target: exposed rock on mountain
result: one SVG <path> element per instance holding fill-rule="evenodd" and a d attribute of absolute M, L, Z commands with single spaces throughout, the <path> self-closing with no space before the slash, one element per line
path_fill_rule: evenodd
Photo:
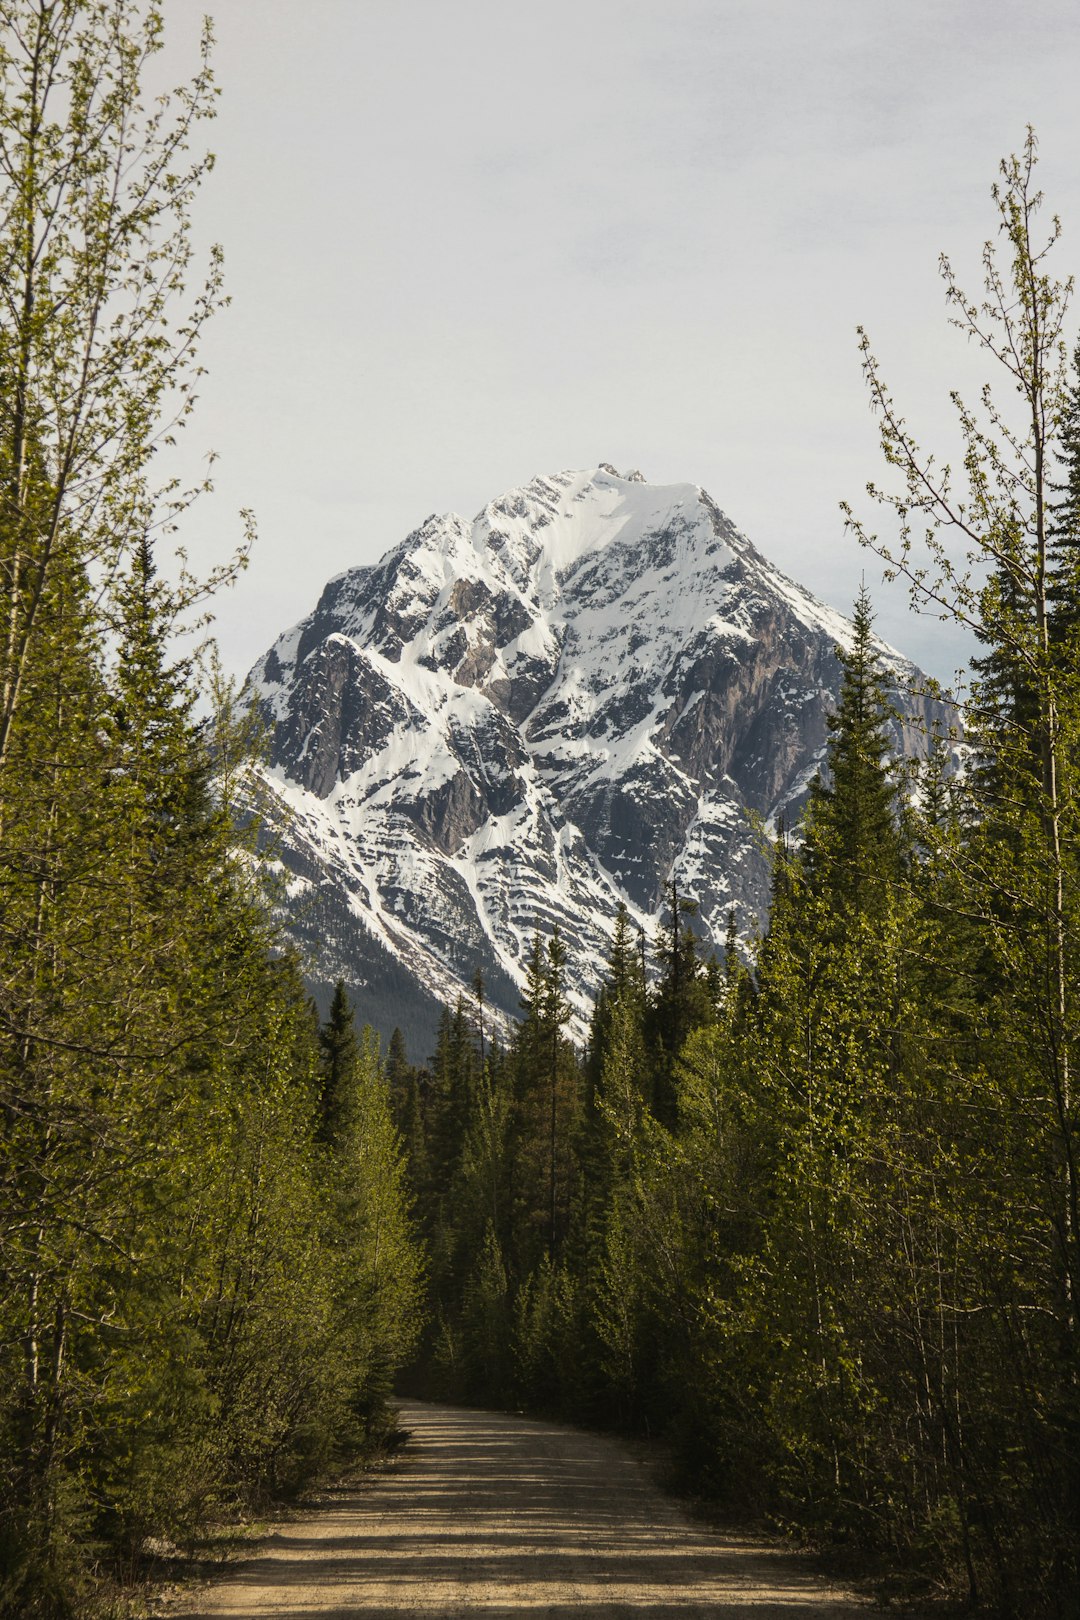
<path fill-rule="evenodd" d="M 492 1003 L 513 1015 L 533 932 L 561 927 L 579 1020 L 607 955 L 609 925 L 619 898 L 651 935 L 671 877 L 699 903 L 702 929 L 719 944 L 733 905 L 742 931 L 752 931 L 768 899 L 763 830 L 795 815 L 821 762 L 840 679 L 835 644 L 849 644 L 850 623 L 771 567 L 702 490 L 692 485 L 655 486 L 605 466 L 538 479 L 491 502 L 471 524 L 456 514 L 430 518 L 375 566 L 353 568 L 328 583 L 313 613 L 278 640 L 250 675 L 272 731 L 260 796 L 280 831 L 290 925 L 308 950 L 315 980 L 347 978 L 363 1017 L 385 1030 L 401 1023 L 417 1055 L 426 1052 L 437 1000 L 457 997 L 481 967 Z M 915 668 L 883 646 L 884 661 L 897 678 L 897 751 L 918 752 L 929 704 L 904 694 Z"/>

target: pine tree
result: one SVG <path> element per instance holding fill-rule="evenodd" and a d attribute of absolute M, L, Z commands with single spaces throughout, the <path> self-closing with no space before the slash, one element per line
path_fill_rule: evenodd
<path fill-rule="evenodd" d="M 473 982 L 473 988 L 476 1004 L 478 1043 L 479 1041 L 479 1067 L 482 1075 L 484 1070 L 486 1061 L 484 1012 L 484 994 L 485 988 L 482 970 L 478 967 L 474 973 Z"/>
<path fill-rule="evenodd" d="M 512 1267 L 518 1276 L 532 1269 L 542 1253 L 557 1257 L 565 1238 L 573 1196 L 571 1148 L 578 1117 L 578 1078 L 576 1061 L 562 1031 L 569 1015 L 564 986 L 565 954 L 557 928 L 546 945 L 538 934 L 534 936 L 521 1003 L 524 1015 L 516 1036 L 514 1054 L 514 1123 L 511 1135 L 515 1210 Z"/>
<path fill-rule="evenodd" d="M 852 1279 L 862 1275 L 867 1290 L 875 1248 L 869 1235 L 889 1159 L 889 1119 L 903 1106 L 906 1031 L 913 999 L 903 946 L 911 925 L 910 836 L 890 767 L 886 704 L 873 646 L 869 603 L 863 591 L 856 605 L 853 649 L 841 657 L 844 679 L 827 751 L 826 779 L 814 783 L 799 841 L 779 848 L 769 929 L 760 951 L 754 995 L 735 971 L 715 1035 L 688 1051 L 681 1098 L 693 1156 L 706 1182 L 694 1284 L 714 1302 L 727 1299 L 725 1313 L 756 1361 L 751 1377 L 766 1394 L 757 1415 L 760 1459 L 774 1490 L 793 1508 L 797 1497 L 830 1529 L 865 1534 L 874 1490 L 857 1437 L 867 1428 L 879 1396 L 862 1343 L 866 1302 L 852 1292 Z M 737 1374 L 722 1338 L 700 1350 L 716 1360 L 718 1385 L 734 1403 Z M 723 1210 L 721 1253 L 710 1257 L 706 1232 Z M 746 1160 L 766 1186 L 739 1185 Z M 714 1403 L 706 1424 L 725 1426 L 723 1406 Z M 724 1251 L 738 1257 L 738 1271 L 725 1269 Z"/>
<path fill-rule="evenodd" d="M 412 1072 L 409 1062 L 404 1034 L 399 1027 L 395 1027 L 391 1035 L 386 1058 L 386 1077 L 395 1106 L 399 1106 L 407 1090 Z"/>
<path fill-rule="evenodd" d="M 618 1006 L 634 1004 L 643 1012 L 643 1000 L 641 976 L 629 912 L 624 902 L 619 902 L 616 912 L 607 973 L 598 990 L 591 1021 L 588 1054 L 588 1068 L 591 1090 L 595 1091 L 604 1066 L 609 1028 L 614 1011 Z"/>
<path fill-rule="evenodd" d="M 712 999 L 691 922 L 697 911 L 697 903 L 680 893 L 674 877 L 669 888 L 668 922 L 661 932 L 658 948 L 661 972 L 651 997 L 647 1025 L 653 1065 L 652 1110 L 658 1121 L 670 1129 L 675 1123 L 676 1089 L 675 1069 L 682 1046 L 692 1030 L 711 1021 Z"/>
<path fill-rule="evenodd" d="M 862 586 L 852 610 L 853 637 L 850 652 L 837 647 L 843 678 L 838 707 L 828 720 L 827 780 L 817 776 L 812 786 L 803 829 L 804 842 L 799 861 L 813 890 L 827 896 L 839 922 L 845 912 L 872 914 L 888 899 L 889 885 L 896 882 L 903 864 L 903 811 L 901 797 L 889 766 L 890 740 L 888 725 L 894 713 L 885 694 L 885 676 L 873 643 L 870 599 Z"/>
<path fill-rule="evenodd" d="M 326 1022 L 319 1030 L 319 1042 L 321 1058 L 320 1115 L 320 1133 L 325 1140 L 332 1142 L 337 1138 L 349 1087 L 353 1080 L 358 1056 L 353 1009 L 346 993 L 343 979 L 336 982 Z"/>

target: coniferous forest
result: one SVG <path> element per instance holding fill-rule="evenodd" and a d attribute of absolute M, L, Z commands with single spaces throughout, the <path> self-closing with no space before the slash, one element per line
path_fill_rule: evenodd
<path fill-rule="evenodd" d="M 382 1068 L 376 1051 L 336 1017 L 321 1031 L 296 962 L 271 931 L 250 846 L 226 813 L 231 775 L 244 769 L 246 726 L 181 632 L 223 580 L 169 579 L 157 561 L 192 492 L 154 485 L 155 455 L 189 412 L 198 378 L 197 337 L 221 297 L 217 262 L 191 295 L 190 204 L 208 163 L 192 151 L 214 96 L 207 64 L 169 107 L 139 108 L 138 78 L 162 39 L 156 6 L 18 1 L 0 9 L 3 318 L 0 334 L 0 1083 L 0 1609 L 16 1616 L 95 1613 L 92 1593 L 133 1571 L 149 1536 L 184 1540 L 213 1517 L 297 1489 L 335 1459 L 368 1445 L 385 1423 L 390 1379 L 417 1331 L 420 1266 Z"/>
<path fill-rule="evenodd" d="M 969 626 L 980 644 L 952 737 L 928 737 L 922 762 L 902 769 L 888 750 L 890 703 L 862 591 L 825 765 L 798 826 L 775 829 L 771 911 L 761 938 L 703 951 L 692 898 L 672 883 L 660 937 L 647 940 L 620 911 L 585 1049 L 571 1044 L 563 942 L 537 934 L 515 1029 L 486 1007 L 483 984 L 446 1014 L 429 1064 L 410 1064 L 405 1031 L 384 1053 L 354 1023 L 342 986 L 322 1024 L 271 918 L 255 827 L 239 828 L 227 810 L 259 735 L 197 639 L 208 600 L 243 566 L 244 550 L 206 581 L 171 566 L 191 490 L 158 474 L 196 399 L 199 334 L 223 298 L 218 258 L 201 277 L 191 247 L 191 206 L 209 166 L 200 141 L 216 95 L 208 61 L 169 103 L 143 102 L 139 81 L 163 39 L 160 9 L 141 0 L 2 0 L 0 58 L 0 571 L 0 1613 L 32 1617 L 113 1613 L 151 1543 L 194 1541 L 211 1522 L 295 1492 L 379 1442 L 398 1372 L 429 1394 L 529 1409 L 664 1437 L 696 1495 L 884 1561 L 1002 1615 L 1080 1616 L 1080 1140 L 1076 1102 L 1080 739 L 1080 361 L 1063 348 L 1068 291 L 1046 264 L 1057 230 L 1039 215 L 1034 138 L 1002 167 L 981 295 L 972 302 L 943 266 L 953 316 L 985 353 L 997 392 L 957 412 L 965 450 L 960 484 L 910 436 L 865 338 L 862 358 L 891 483 L 878 491 L 890 539 L 846 520 L 920 606 Z"/>
<path fill-rule="evenodd" d="M 701 952 L 692 899 L 672 887 L 661 937 L 645 941 L 621 913 L 584 1054 L 571 1047 L 560 938 L 535 939 L 520 1026 L 505 1045 L 486 1026 L 482 991 L 446 1015 L 431 1069 L 392 1076 L 430 1268 L 424 1387 L 476 1402 L 507 1403 L 667 1436 L 690 1488 L 824 1540 L 870 1551 L 973 1606 L 1020 1617 L 1080 1615 L 1080 1142 L 1076 1095 L 1080 823 L 1080 352 L 1070 367 L 1060 339 L 1068 289 L 1049 278 L 1037 226 L 1033 136 L 1020 157 L 1005 162 L 995 195 L 1001 234 L 984 253 L 985 297 L 972 305 L 944 268 L 953 312 L 1022 398 L 1025 428 L 1014 433 L 988 395 L 989 427 L 960 405 L 966 489 L 921 453 L 896 411 L 864 337 L 864 366 L 899 495 L 870 490 L 897 518 L 895 546 L 859 532 L 920 605 L 967 623 L 981 644 L 964 702 L 960 769 L 949 761 L 956 738 L 930 737 L 920 764 L 903 771 L 889 755 L 890 695 L 874 652 L 869 597 L 860 593 L 826 760 L 798 828 L 778 829 L 768 929 L 751 953 L 732 936 L 721 961 Z"/>

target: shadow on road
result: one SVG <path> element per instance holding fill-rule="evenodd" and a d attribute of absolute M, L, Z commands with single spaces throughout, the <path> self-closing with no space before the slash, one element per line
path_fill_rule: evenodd
<path fill-rule="evenodd" d="M 617 1441 L 503 1415 L 408 1403 L 401 1414 L 411 1440 L 387 1469 L 358 1491 L 333 1493 L 309 1514 L 280 1529 L 229 1571 L 185 1613 L 193 1620 L 246 1616 L 269 1620 L 363 1620 L 412 1614 L 447 1616 L 476 1611 L 491 1619 L 540 1613 L 546 1616 L 721 1616 L 731 1620 L 866 1620 L 866 1606 L 835 1590 L 792 1555 L 752 1537 L 708 1531 L 685 1520 L 675 1504 L 658 1493 L 641 1466 Z"/>

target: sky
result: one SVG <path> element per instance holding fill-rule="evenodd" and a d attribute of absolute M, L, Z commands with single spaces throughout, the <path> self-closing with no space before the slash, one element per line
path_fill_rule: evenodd
<path fill-rule="evenodd" d="M 221 111 L 207 135 L 218 161 L 197 206 L 198 244 L 222 243 L 231 303 L 207 332 L 200 403 L 181 452 L 192 470 L 213 449 L 215 494 L 188 515 L 182 537 L 196 569 L 220 561 L 240 538 L 239 508 L 253 508 L 260 532 L 248 571 L 218 603 L 216 632 L 226 668 L 241 676 L 281 631 L 309 611 L 330 575 L 379 557 L 433 512 L 477 513 L 493 496 L 545 472 L 608 462 L 656 481 L 700 483 L 768 558 L 832 605 L 847 611 L 864 575 L 884 637 L 945 681 L 968 656 L 969 643 L 949 625 L 911 616 L 903 586 L 881 584 L 882 564 L 844 532 L 839 501 L 888 531 L 863 492 L 884 471 L 854 334 L 864 324 L 900 409 L 923 443 L 948 459 L 956 449 L 949 389 L 974 397 L 992 371 L 949 325 L 937 261 L 945 250 L 967 288 L 979 292 L 981 245 L 997 228 L 990 192 L 1000 162 L 1036 128 L 1047 214 L 1063 218 L 1056 273 L 1080 268 L 1080 6 L 1056 0 L 839 0 L 167 0 L 164 73 L 179 81 L 194 68 L 201 13 L 213 13 Z"/>

